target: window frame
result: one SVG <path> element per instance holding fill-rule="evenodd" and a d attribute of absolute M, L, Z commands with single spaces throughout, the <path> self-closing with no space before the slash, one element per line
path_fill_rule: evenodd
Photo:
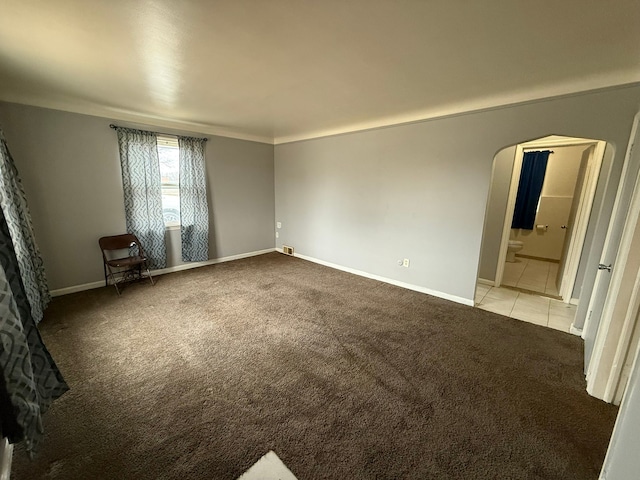
<path fill-rule="evenodd" d="M 177 167 L 179 170 L 179 145 L 177 136 L 163 135 L 157 135 L 157 144 L 158 152 L 160 152 L 160 148 L 175 148 L 178 156 L 177 163 Z M 161 177 L 161 187 L 163 198 L 166 194 L 164 193 L 170 190 L 173 196 L 177 193 L 178 205 L 180 200 L 180 194 L 179 181 L 174 184 L 169 184 L 162 181 L 162 175 Z M 181 225 L 180 220 L 172 222 L 164 221 L 164 213 L 165 205 L 163 200 L 163 220 L 165 224 L 165 228 L 168 230 L 172 230 L 179 229 Z M 178 207 L 178 213 L 179 211 L 179 205 Z"/>

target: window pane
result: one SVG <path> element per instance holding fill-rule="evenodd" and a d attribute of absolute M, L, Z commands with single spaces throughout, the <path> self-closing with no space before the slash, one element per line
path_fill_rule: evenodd
<path fill-rule="evenodd" d="M 165 225 L 169 226 L 174 225 L 179 225 L 180 221 L 179 177 L 179 151 L 177 147 L 162 146 L 158 145 L 158 150 L 162 188 L 162 196 L 163 214 Z"/>

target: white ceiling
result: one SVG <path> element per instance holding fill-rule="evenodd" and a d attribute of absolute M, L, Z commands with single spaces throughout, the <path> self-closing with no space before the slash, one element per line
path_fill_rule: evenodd
<path fill-rule="evenodd" d="M 36 105 L 155 125 L 278 143 L 599 88 L 640 81 L 640 0 L 563 0 L 273 0 L 2 0 L 0 19 L 0 100 Z"/>

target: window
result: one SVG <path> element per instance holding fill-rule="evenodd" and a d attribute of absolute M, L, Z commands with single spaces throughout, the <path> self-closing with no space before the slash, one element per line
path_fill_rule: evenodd
<path fill-rule="evenodd" d="M 176 226 L 180 226 L 180 206 L 179 183 L 179 154 L 178 141 L 176 137 L 162 136 L 158 135 L 157 140 L 158 153 L 160 168 L 162 195 L 163 218 L 166 227 Z"/>

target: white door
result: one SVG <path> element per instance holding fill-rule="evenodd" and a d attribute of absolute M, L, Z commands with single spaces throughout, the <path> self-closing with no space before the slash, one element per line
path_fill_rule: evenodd
<path fill-rule="evenodd" d="M 623 400 L 615 425 L 600 477 L 602 479 L 637 479 L 640 468 L 640 455 L 638 455 L 638 432 L 640 428 L 640 355 L 636 353 L 636 358 L 628 389 Z"/>
<path fill-rule="evenodd" d="M 585 373 L 588 372 L 596 337 L 599 329 L 603 309 L 611 281 L 611 270 L 616 267 L 615 263 L 621 239 L 631 200 L 640 168 L 640 156 L 634 149 L 634 145 L 638 143 L 640 132 L 638 128 L 638 121 L 640 117 L 636 116 L 631 139 L 628 148 L 617 194 L 602 254 L 600 259 L 600 263 L 588 309 L 582 336 L 584 340 Z"/>
<path fill-rule="evenodd" d="M 587 170 L 589 166 L 590 157 L 594 154 L 595 146 L 589 146 L 583 153 L 574 191 L 572 204 L 567 223 L 564 227 L 565 231 L 565 235 L 556 281 L 556 285 L 559 292 L 562 292 L 563 281 L 567 273 L 566 271 L 569 249 L 575 229 L 574 227 L 577 220 L 577 216 L 580 204 L 582 200 L 584 184 L 587 177 Z"/>
<path fill-rule="evenodd" d="M 613 260 L 607 260 L 616 257 L 612 252 L 606 252 L 609 254 L 601 256 L 601 262 L 591 298 L 583 333 L 584 343 L 585 374 L 588 370 L 589 364 L 593 353 L 593 349 L 600 322 L 606 296 L 610 285 L 611 277 L 609 267 L 613 265 Z"/>

